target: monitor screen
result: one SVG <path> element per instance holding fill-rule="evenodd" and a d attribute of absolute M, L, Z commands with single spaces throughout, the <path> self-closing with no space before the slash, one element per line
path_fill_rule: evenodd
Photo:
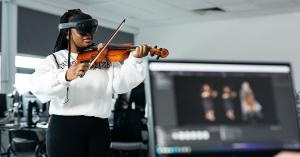
<path fill-rule="evenodd" d="M 197 153 L 200 152 L 245 151 L 280 149 L 299 149 L 300 145 L 299 141 L 298 122 L 296 108 L 295 94 L 292 81 L 291 68 L 289 64 L 259 63 L 238 63 L 216 62 L 181 62 L 169 61 L 165 62 L 153 61 L 149 61 L 149 85 L 147 89 L 151 96 L 147 101 L 150 105 L 153 118 L 153 126 L 154 150 L 156 155 Z"/>

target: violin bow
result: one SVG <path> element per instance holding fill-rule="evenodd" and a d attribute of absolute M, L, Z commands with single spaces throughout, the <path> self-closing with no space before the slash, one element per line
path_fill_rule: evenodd
<path fill-rule="evenodd" d="M 101 51 L 99 51 L 97 55 L 90 64 L 88 70 L 89 70 L 96 61 L 98 57 L 99 57 L 109 44 L 116 35 L 124 25 L 125 24 L 125 20 L 127 19 L 124 19 L 119 25 L 117 29 L 115 31 L 110 37 L 109 39 L 102 48 Z"/>

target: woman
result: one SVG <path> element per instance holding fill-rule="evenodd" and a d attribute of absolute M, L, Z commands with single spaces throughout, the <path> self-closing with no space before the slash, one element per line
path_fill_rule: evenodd
<path fill-rule="evenodd" d="M 42 65 L 38 67 L 33 75 L 32 82 L 32 91 L 41 101 L 45 102 L 50 101 L 50 107 L 49 112 L 51 116 L 47 133 L 47 150 L 49 157 L 94 157 L 107 156 L 110 145 L 110 132 L 107 118 L 110 117 L 112 93 L 124 93 L 129 91 L 143 81 L 145 77 L 145 65 L 141 59 L 148 54 L 146 45 L 139 46 L 130 54 L 129 58 L 125 60 L 123 64 L 106 62 L 107 63 L 97 63 L 87 72 L 89 64 L 76 63 L 77 52 L 81 49 L 88 47 L 92 45 L 93 35 L 98 26 L 97 20 L 93 19 L 90 15 L 84 13 L 79 9 L 74 9 L 64 13 L 60 20 L 60 32 L 55 45 L 54 53 L 46 57 Z M 102 48 L 100 43 L 97 48 Z"/>

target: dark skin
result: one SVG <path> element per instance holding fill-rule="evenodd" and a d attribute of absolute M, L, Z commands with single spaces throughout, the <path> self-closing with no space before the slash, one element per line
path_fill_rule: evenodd
<path fill-rule="evenodd" d="M 78 51 L 77 47 L 87 47 L 91 45 L 93 41 L 93 34 L 88 33 L 84 35 L 82 35 L 79 33 L 78 33 L 76 29 L 71 29 L 71 34 L 72 38 L 71 43 L 71 52 L 75 53 Z M 67 81 L 71 81 L 77 78 L 81 75 L 82 77 L 86 73 L 89 67 L 89 64 L 81 63 L 76 63 L 69 68 L 66 73 L 66 79 Z M 147 56 L 149 52 L 148 46 L 146 45 L 142 45 L 140 46 L 139 46 L 132 52 L 131 53 L 134 57 L 139 58 L 141 58 Z M 98 43 L 98 49 L 101 49 L 103 46 L 104 45 L 100 43 L 99 45 Z"/>

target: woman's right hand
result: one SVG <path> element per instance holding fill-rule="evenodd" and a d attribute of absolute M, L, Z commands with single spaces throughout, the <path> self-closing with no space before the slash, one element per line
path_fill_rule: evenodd
<path fill-rule="evenodd" d="M 89 67 L 89 64 L 81 63 L 77 63 L 73 65 L 67 70 L 65 77 L 65 78 L 67 81 L 71 81 L 75 79 L 79 76 L 79 77 L 83 77 L 87 71 Z"/>

